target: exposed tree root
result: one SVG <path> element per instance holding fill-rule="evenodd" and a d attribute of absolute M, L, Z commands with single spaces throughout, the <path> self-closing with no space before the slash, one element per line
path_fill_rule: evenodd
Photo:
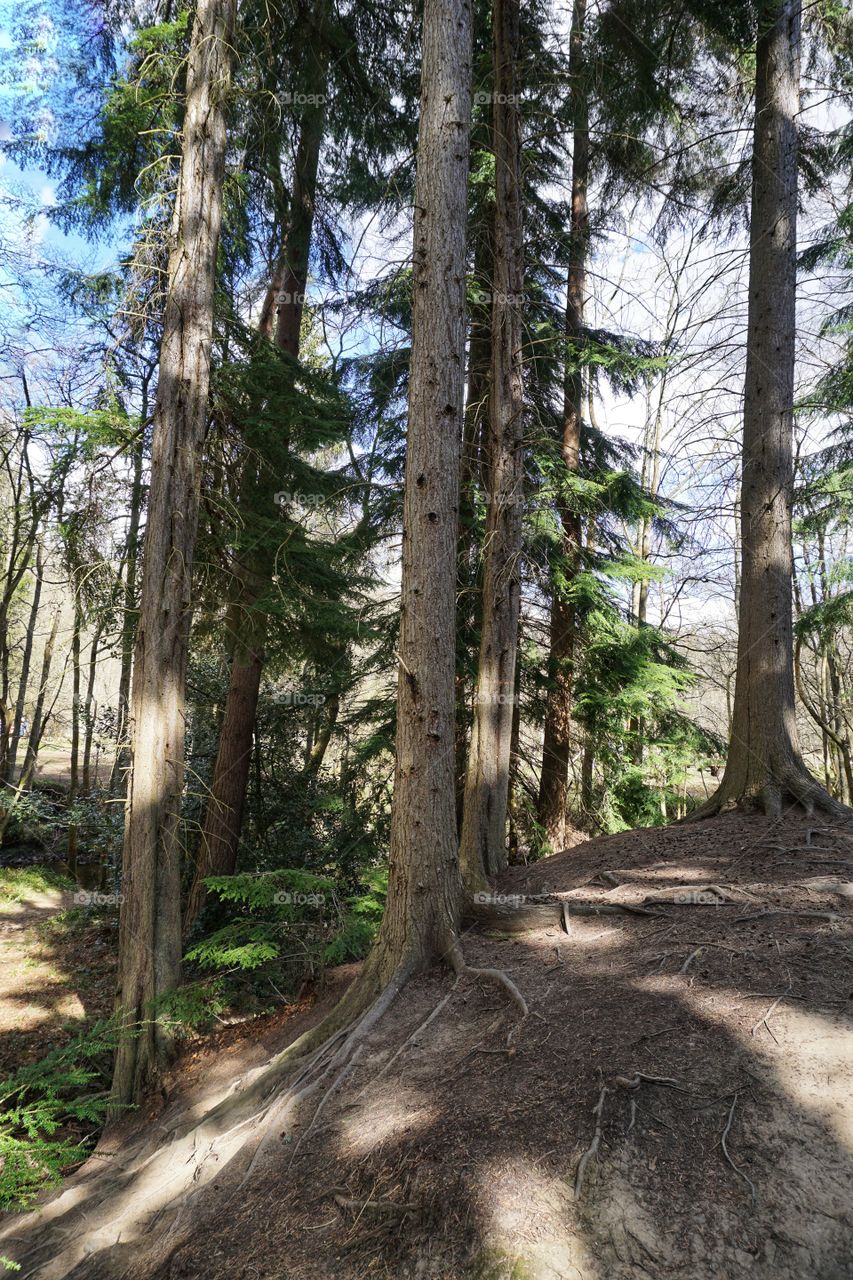
<path fill-rule="evenodd" d="M 469 976 L 486 980 L 495 983 L 504 989 L 520 1010 L 523 1018 L 528 1016 L 529 1011 L 526 1001 L 519 990 L 506 973 L 499 969 L 469 966 L 465 960 L 459 943 L 455 942 L 450 949 L 448 957 L 454 971 L 460 976 Z"/>
<path fill-rule="evenodd" d="M 135 1262 L 149 1257 L 154 1265 L 183 1245 L 191 1229 L 192 1215 L 186 1212 L 213 1178 L 225 1179 L 233 1196 L 256 1166 L 283 1125 L 337 1068 L 346 1071 L 370 1030 L 393 1002 L 412 970 L 404 965 L 376 992 L 374 972 L 364 971 L 330 1014 L 266 1065 L 256 1070 L 202 1117 L 186 1112 L 169 1128 L 162 1126 L 152 1135 L 143 1133 L 127 1152 L 79 1183 L 70 1182 L 63 1192 L 34 1215 L 12 1223 L 0 1237 L 31 1280 L 59 1280 L 73 1271 L 76 1280 L 99 1275 L 98 1254 L 132 1247 Z M 313 1124 L 326 1098 L 314 1112 Z M 330 1092 L 342 1081 L 340 1073 Z"/>
<path fill-rule="evenodd" d="M 633 1071 L 630 1075 L 617 1074 L 602 1085 L 592 1113 L 595 1119 L 595 1126 L 592 1140 L 580 1159 L 576 1174 L 574 1190 L 575 1199 L 579 1199 L 584 1183 L 587 1168 L 591 1160 L 597 1156 L 601 1144 L 605 1098 L 617 1088 L 633 1091 L 637 1090 L 644 1082 L 674 1088 L 681 1092 L 689 1092 L 681 1087 L 676 1079 L 666 1077 L 659 1077 Z M 633 1129 L 636 1118 L 636 1100 L 631 1098 L 631 1117 L 627 1132 Z"/>
<path fill-rule="evenodd" d="M 759 808 L 771 819 L 780 819 L 785 803 L 801 805 L 809 816 L 818 811 L 842 817 L 851 815 L 851 810 L 832 797 L 809 772 L 803 762 L 795 756 L 776 766 L 768 766 L 766 779 L 760 785 L 750 782 L 743 767 L 727 768 L 719 787 L 703 804 L 681 821 L 688 822 L 717 816 L 729 810 Z"/>
<path fill-rule="evenodd" d="M 763 910 L 735 918 L 732 922 L 733 924 L 752 921 L 773 916 L 806 917 L 824 920 L 835 924 L 842 918 L 837 913 L 825 911 L 817 911 L 793 907 Z"/>
<path fill-rule="evenodd" d="M 727 1162 L 738 1175 L 742 1179 L 746 1182 L 750 1189 L 752 1198 L 754 1204 L 757 1199 L 757 1194 L 755 1186 L 746 1174 L 735 1164 L 730 1155 L 727 1148 L 726 1141 L 731 1128 L 738 1095 L 735 1092 L 724 1130 L 721 1136 L 721 1148 Z"/>
<path fill-rule="evenodd" d="M 587 1167 L 589 1163 L 597 1154 L 601 1144 L 604 1104 L 609 1091 L 608 1087 L 605 1083 L 600 1090 L 598 1098 L 592 1113 L 595 1119 L 595 1126 L 592 1140 L 581 1158 L 577 1169 L 574 1190 L 575 1199 L 579 1199 L 582 1191 Z"/>
<path fill-rule="evenodd" d="M 357 1064 L 367 1037 L 413 972 L 413 962 L 400 967 L 382 984 L 382 959 L 375 951 L 354 983 L 329 1015 L 267 1064 L 250 1073 L 204 1115 L 186 1111 L 171 1124 L 140 1135 L 102 1170 L 69 1184 L 59 1196 L 23 1222 L 17 1219 L 0 1237 L 32 1280 L 59 1280 L 73 1272 L 75 1280 L 98 1276 L 101 1251 L 110 1250 L 110 1260 L 131 1249 L 135 1266 L 145 1259 L 153 1269 L 183 1246 L 192 1230 L 193 1214 L 189 1211 L 215 1177 L 223 1205 L 233 1198 L 291 1128 L 302 1105 L 328 1083 L 291 1155 L 291 1164 L 329 1100 Z M 492 982 L 505 991 L 525 1019 L 528 1005 L 513 981 L 502 970 L 467 965 L 457 939 L 452 941 L 446 955 L 459 980 L 463 975 Z M 388 1061 L 385 1070 L 446 1005 L 451 991 Z"/>
<path fill-rule="evenodd" d="M 416 1042 L 417 1037 L 422 1033 L 443 1010 L 454 994 L 461 979 L 458 977 L 451 990 L 447 993 L 426 1018 L 409 1035 L 372 1078 L 371 1085 L 388 1072 L 393 1064 L 403 1053 L 410 1044 Z"/>
<path fill-rule="evenodd" d="M 616 915 L 624 913 L 649 917 L 658 917 L 660 913 L 641 905 L 611 901 L 594 902 L 565 897 L 552 896 L 546 901 L 526 900 L 522 902 L 479 902 L 470 910 L 470 918 L 481 926 L 512 932 L 521 932 L 546 928 L 549 924 L 562 927 L 566 933 L 570 932 L 569 917 L 574 916 L 595 917 L 605 915 Z"/>

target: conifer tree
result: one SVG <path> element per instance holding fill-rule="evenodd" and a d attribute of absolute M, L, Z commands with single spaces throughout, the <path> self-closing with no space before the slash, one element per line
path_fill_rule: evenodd
<path fill-rule="evenodd" d="M 773 0 L 760 6 L 757 24 L 750 233 L 749 288 L 740 507 L 742 548 L 737 670 L 731 736 L 725 772 L 717 792 L 696 813 L 704 817 L 736 804 L 759 804 L 770 816 L 779 817 L 783 804 L 795 801 L 833 811 L 840 807 L 809 774 L 800 750 L 795 708 L 792 619 L 792 552 L 794 353 L 795 349 L 798 176 L 797 133 L 800 98 L 801 0 Z"/>
<path fill-rule="evenodd" d="M 123 1037 L 116 1056 L 113 1091 L 117 1104 L 137 1100 L 169 1052 L 169 1037 L 156 1018 L 156 1002 L 176 986 L 180 971 L 180 851 L 178 832 L 183 787 L 185 690 L 193 556 L 197 526 L 202 447 L 207 418 L 207 397 L 226 144 L 225 121 L 234 20 L 233 0 L 200 0 L 194 18 L 187 72 L 180 179 L 174 215 L 155 410 L 151 482 L 143 558 L 143 575 L 132 690 L 132 759 L 125 832 L 117 1005 L 125 1025 L 138 1027 L 138 1034 Z"/>

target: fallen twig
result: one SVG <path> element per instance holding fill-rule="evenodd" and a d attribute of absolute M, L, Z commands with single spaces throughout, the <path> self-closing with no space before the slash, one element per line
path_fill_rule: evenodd
<path fill-rule="evenodd" d="M 750 1035 L 754 1037 L 756 1032 L 760 1026 L 764 1025 L 768 1032 L 778 1045 L 778 1041 L 768 1024 L 768 1020 L 779 1004 L 790 992 L 790 986 L 787 991 L 775 998 L 767 1010 L 763 1015 L 754 1025 L 750 1031 Z"/>
<path fill-rule="evenodd" d="M 688 956 L 679 970 L 679 975 L 685 974 L 694 960 L 697 959 L 704 949 L 704 947 L 700 945 L 695 948 Z"/>

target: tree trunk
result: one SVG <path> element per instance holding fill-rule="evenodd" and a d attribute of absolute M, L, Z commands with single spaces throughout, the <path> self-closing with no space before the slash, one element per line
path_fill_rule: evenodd
<path fill-rule="evenodd" d="M 32 718 L 24 760 L 18 785 L 18 790 L 23 791 L 29 788 L 35 773 L 39 749 L 47 721 L 45 706 L 54 650 L 60 622 L 61 608 L 57 603 L 54 608 L 50 631 L 44 647 L 38 692 Z"/>
<path fill-rule="evenodd" d="M 461 902 L 454 801 L 454 760 L 455 598 L 459 480 L 464 386 L 466 231 L 473 16 L 468 0 L 426 0 L 423 26 L 422 93 L 415 197 L 412 332 L 404 506 L 395 780 L 391 824 L 388 897 L 380 932 L 365 968 L 363 984 L 384 986 L 396 973 L 422 967 L 454 949 Z"/>
<path fill-rule="evenodd" d="M 475 300 L 470 307 L 469 328 L 467 394 L 464 419 L 460 481 L 460 506 L 458 568 L 456 732 L 456 788 L 457 826 L 460 833 L 462 828 L 469 733 L 469 659 L 475 648 L 480 619 L 478 583 L 478 553 L 476 509 L 476 493 L 481 459 L 484 424 L 487 419 L 491 365 L 491 305 Z M 474 288 L 486 298 L 493 288 L 493 218 L 487 215 L 481 223 L 474 253 Z"/>
<path fill-rule="evenodd" d="M 72 677 L 70 775 L 68 798 L 69 811 L 73 808 L 79 793 L 81 658 L 82 607 L 78 588 L 74 583 L 73 596 L 73 612 L 71 646 Z M 67 846 L 67 865 L 72 876 L 76 876 L 77 868 L 77 824 L 73 821 L 69 824 Z"/>
<path fill-rule="evenodd" d="M 105 623 L 103 616 L 95 628 L 91 642 L 88 661 L 86 688 L 83 702 L 85 725 L 82 764 L 82 794 L 88 794 L 93 784 L 92 767 L 92 752 L 97 714 L 97 705 L 94 698 L 94 691 L 97 672 L 97 662 L 100 651 L 100 642 Z"/>
<path fill-rule="evenodd" d="M 231 569 L 239 583 L 239 597 L 231 611 L 232 658 L 223 719 L 191 888 L 184 913 L 183 931 L 188 932 L 203 907 L 205 895 L 204 879 L 211 875 L 231 875 L 235 870 L 251 761 L 258 701 L 265 656 L 267 621 L 256 605 L 276 568 L 266 548 L 260 545 L 249 562 L 234 561 Z M 294 359 L 298 358 L 313 227 L 319 162 L 325 126 L 325 92 L 328 68 L 325 47 L 314 32 L 320 50 L 314 52 L 311 93 L 305 95 L 317 101 L 307 106 L 302 122 L 294 172 L 290 218 L 285 247 L 261 310 L 260 331 Z M 248 459 L 242 496 L 248 506 L 257 501 L 257 467 L 265 464 Z M 317 9 L 318 25 L 323 21 L 325 3 Z"/>
<path fill-rule="evenodd" d="M 799 801 L 810 808 L 842 809 L 807 772 L 799 747 L 795 713 L 792 622 L 792 545 L 791 541 L 797 189 L 797 115 L 799 110 L 800 0 L 783 0 L 760 9 L 756 56 L 756 93 L 753 143 L 748 322 L 740 515 L 742 536 L 738 654 L 731 740 L 725 772 L 718 791 L 696 813 L 702 817 L 730 807 L 760 804 L 769 816 L 779 817 L 784 802 Z"/>
<path fill-rule="evenodd" d="M 546 848 L 557 851 L 565 846 L 567 832 L 568 779 L 572 744 L 572 694 L 576 620 L 574 607 L 566 592 L 578 564 L 581 538 L 580 520 L 567 496 L 560 501 L 562 544 L 559 565 L 553 570 L 548 665 L 549 688 L 547 693 L 537 818 Z M 583 333 L 585 287 L 589 232 L 587 193 L 589 170 L 589 133 L 585 59 L 586 0 L 574 0 L 572 20 L 569 68 L 573 98 L 573 150 L 570 239 L 567 290 L 566 330 L 568 366 L 565 379 L 562 459 L 567 472 L 578 471 L 583 397 L 583 378 L 578 356 Z"/>
<path fill-rule="evenodd" d="M 136 594 L 139 547 L 139 534 L 143 500 L 144 425 L 133 458 L 133 473 L 127 543 L 121 640 L 121 663 L 117 702 L 116 753 L 110 780 L 110 790 L 117 794 L 126 793 L 126 773 L 129 757 L 127 738 L 134 637 L 136 629 Z M 148 386 L 147 378 L 143 385 L 142 422 L 147 420 Z"/>
<path fill-rule="evenodd" d="M 156 1002 L 176 986 L 181 972 L 179 823 L 184 773 L 185 691 L 193 557 L 197 528 L 203 440 L 206 429 L 210 356 L 226 144 L 225 101 L 229 89 L 234 0 L 198 0 L 187 67 L 181 172 L 174 216 L 155 410 L 150 495 L 143 555 L 143 574 L 131 701 L 132 749 L 124 843 L 117 1002 L 125 1024 L 137 1026 L 137 1035 L 123 1037 L 116 1056 L 112 1095 L 117 1103 L 136 1101 L 167 1059 L 170 1047 L 168 1032 L 156 1018 Z"/>
<path fill-rule="evenodd" d="M 36 564 L 34 588 L 27 624 L 10 745 L 8 761 L 8 781 L 13 784 L 26 702 L 35 632 L 38 620 L 44 576 L 44 566 L 42 548 L 36 546 Z"/>
<path fill-rule="evenodd" d="M 493 0 L 495 211 L 489 414 L 483 462 L 488 509 L 485 539 L 481 633 L 473 728 L 466 777 L 460 859 L 463 881 L 470 892 L 483 886 L 487 876 L 496 874 L 506 866 L 506 826 L 519 616 L 523 486 L 523 428 L 522 323 L 523 259 L 519 124 L 515 98 L 515 67 L 518 54 L 519 21 L 518 0 Z"/>

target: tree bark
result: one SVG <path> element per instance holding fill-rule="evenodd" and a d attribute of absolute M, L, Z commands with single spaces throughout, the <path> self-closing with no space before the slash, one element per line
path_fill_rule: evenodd
<path fill-rule="evenodd" d="M 81 681 L 81 655 L 82 603 L 78 585 L 72 576 L 73 602 L 71 649 L 72 675 L 70 773 L 68 796 L 68 806 L 71 811 L 79 795 L 80 756 L 80 703 Z M 76 876 L 77 868 L 77 823 L 71 822 L 68 829 L 67 850 L 67 865 L 72 876 Z"/>
<path fill-rule="evenodd" d="M 549 689 L 547 693 L 537 818 L 546 849 L 561 850 L 566 843 L 569 769 L 572 747 L 572 694 L 576 623 L 575 610 L 567 591 L 579 561 L 581 537 L 580 519 L 567 495 L 560 502 L 562 541 L 559 565 L 553 569 L 548 664 Z M 578 356 L 583 333 L 589 222 L 587 193 L 589 173 L 589 128 L 585 57 L 586 0 L 574 0 L 572 19 L 569 68 L 574 102 L 572 112 L 573 144 L 571 216 L 566 318 L 567 371 L 565 376 L 562 451 L 563 464 L 569 474 L 578 471 L 583 397 L 583 378 Z"/>
<path fill-rule="evenodd" d="M 184 914 L 183 931 L 188 932 L 203 907 L 205 896 L 204 880 L 209 876 L 234 874 L 249 776 L 267 633 L 267 619 L 256 607 L 276 568 L 266 547 L 260 546 L 246 562 L 233 561 L 232 570 L 239 584 L 238 598 L 230 611 L 230 631 L 233 644 L 225 708 L 192 883 Z M 298 356 L 314 218 L 319 162 L 325 128 L 325 91 L 328 71 L 325 47 L 316 31 L 310 97 L 317 100 L 304 111 L 297 150 L 289 224 L 284 250 L 265 298 L 260 320 L 260 331 L 295 360 Z M 247 505 L 258 502 L 258 491 L 265 488 L 255 473 L 265 462 L 247 460 L 242 495 Z M 322 23 L 326 5 L 323 0 L 317 10 L 318 31 Z"/>
<path fill-rule="evenodd" d="M 121 1104 L 137 1101 L 170 1055 L 169 1033 L 156 1016 L 156 1005 L 179 981 L 181 948 L 179 823 L 184 775 L 185 693 L 194 547 L 197 530 L 202 451 L 207 418 L 209 370 L 226 145 L 225 102 L 229 89 L 234 0 L 198 0 L 187 67 L 181 172 L 174 216 L 155 411 L 149 506 L 143 553 L 143 574 L 131 699 L 132 752 L 125 831 L 119 946 L 117 1006 L 124 1022 L 138 1031 L 121 1039 L 116 1058 L 112 1097 Z"/>
<path fill-rule="evenodd" d="M 484 299 L 493 287 L 493 218 L 487 214 L 481 221 L 474 251 L 474 287 L 484 300 L 473 302 L 469 310 L 468 374 L 461 457 L 458 568 L 456 734 L 456 798 L 458 831 L 462 830 L 470 722 L 469 701 L 470 686 L 469 661 L 475 647 L 480 618 L 479 577 L 476 508 L 476 494 L 482 454 L 484 426 L 488 413 L 491 354 L 491 307 Z"/>
<path fill-rule="evenodd" d="M 507 865 L 506 829 L 519 615 L 523 485 L 522 293 L 524 288 L 519 124 L 515 90 L 515 68 L 518 55 L 519 13 L 517 0 L 493 0 L 495 210 L 489 411 L 483 463 L 488 509 L 485 538 L 480 649 L 473 725 L 466 777 L 460 856 L 463 883 L 472 892 Z"/>
<path fill-rule="evenodd" d="M 423 25 L 422 90 L 415 197 L 412 334 L 404 508 L 395 780 L 391 822 L 388 897 L 381 927 L 360 988 L 384 986 L 397 972 L 410 972 L 450 953 L 455 945 L 461 902 L 454 801 L 454 760 L 455 600 L 460 456 L 463 421 L 467 192 L 472 50 L 472 13 L 469 0 L 426 0 Z"/>
<path fill-rule="evenodd" d="M 810 808 L 842 809 L 808 773 L 799 746 L 795 712 L 792 621 L 793 398 L 794 394 L 797 179 L 797 116 L 799 109 L 801 0 L 783 0 L 761 6 L 756 51 L 756 85 L 753 145 L 748 318 L 740 511 L 742 542 L 737 666 L 731 738 L 726 767 L 719 789 L 696 814 L 706 816 L 734 806 L 761 806 L 769 816 L 779 817 L 784 802 L 798 801 Z"/>

